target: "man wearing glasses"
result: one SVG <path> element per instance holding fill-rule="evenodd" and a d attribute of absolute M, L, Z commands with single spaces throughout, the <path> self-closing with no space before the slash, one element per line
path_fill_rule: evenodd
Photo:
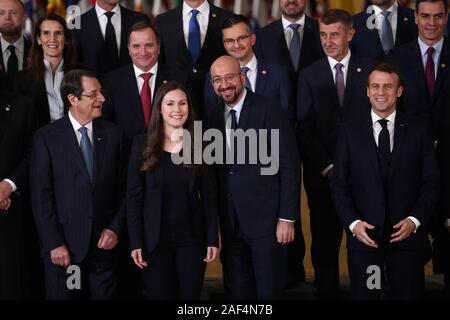
<path fill-rule="evenodd" d="M 124 221 L 124 213 L 122 209 L 122 194 L 120 189 L 122 174 L 122 132 L 119 128 L 100 119 L 102 106 L 105 99 L 98 81 L 92 73 L 84 70 L 73 70 L 65 75 L 61 87 L 61 95 L 65 105 L 70 110 L 66 116 L 39 130 L 34 137 L 31 159 L 30 182 L 32 205 L 41 244 L 41 252 L 44 262 L 46 290 L 46 298 L 62 300 L 84 297 L 88 291 L 90 299 L 109 299 L 114 297 L 116 283 L 112 249 L 116 246 L 119 233 Z M 74 274 L 75 278 L 68 279 L 72 274 L 65 269 L 75 263 L 81 270 L 81 279 L 76 279 L 80 274 Z"/>

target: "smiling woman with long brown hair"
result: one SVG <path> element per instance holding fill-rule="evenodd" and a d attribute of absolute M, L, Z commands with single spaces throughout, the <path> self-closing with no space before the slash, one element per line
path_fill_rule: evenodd
<path fill-rule="evenodd" d="M 144 283 L 149 299 L 199 299 L 205 271 L 205 263 L 214 260 L 218 252 L 217 237 L 217 198 L 214 173 L 211 168 L 205 165 L 185 164 L 175 164 L 172 159 L 185 153 L 193 146 L 193 133 L 194 117 L 193 108 L 186 88 L 179 83 L 169 82 L 161 86 L 156 94 L 147 135 L 137 136 L 134 141 L 129 164 L 127 188 L 127 219 L 132 258 L 137 266 L 142 269 Z M 181 128 L 187 134 L 183 136 Z"/>

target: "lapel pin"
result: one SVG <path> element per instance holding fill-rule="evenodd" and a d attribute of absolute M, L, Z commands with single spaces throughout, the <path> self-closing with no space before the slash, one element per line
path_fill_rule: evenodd
<path fill-rule="evenodd" d="M 5 108 L 5 111 L 8 112 L 11 110 L 11 105 L 9 104 L 7 104 Z"/>
<path fill-rule="evenodd" d="M 444 63 L 442 63 L 441 66 L 441 68 L 446 68 L 446 64 Z"/>
<path fill-rule="evenodd" d="M 362 69 L 358 67 L 357 70 L 358 73 L 362 72 Z"/>
<path fill-rule="evenodd" d="M 404 17 L 405 18 L 403 19 L 406 23 L 408 21 L 408 17 Z"/>
<path fill-rule="evenodd" d="M 168 81 L 167 80 L 163 80 L 163 82 L 165 85 Z"/>
<path fill-rule="evenodd" d="M 214 13 L 212 13 L 212 17 L 215 18 L 216 18 L 216 14 Z"/>
<path fill-rule="evenodd" d="M 102 139 L 102 137 L 98 137 L 97 140 L 97 141 L 101 141 Z"/>
<path fill-rule="evenodd" d="M 262 70 L 262 74 L 265 75 L 267 74 L 267 71 L 266 70 Z"/>

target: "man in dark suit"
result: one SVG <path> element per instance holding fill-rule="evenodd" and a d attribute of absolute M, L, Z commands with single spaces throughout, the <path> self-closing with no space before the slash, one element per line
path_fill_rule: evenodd
<path fill-rule="evenodd" d="M 253 51 L 253 47 L 256 41 L 256 36 L 252 32 L 249 20 L 244 15 L 235 15 L 226 19 L 222 26 L 222 34 L 224 46 L 228 54 L 236 59 L 239 63 L 246 76 L 246 88 L 258 94 L 271 98 L 279 103 L 285 113 L 292 122 L 295 114 L 295 101 L 293 97 L 292 89 L 289 83 L 289 76 L 286 68 L 275 63 L 268 62 L 261 59 L 257 59 Z M 208 113 L 212 107 L 216 105 L 219 101 L 220 97 L 216 95 L 209 75 L 205 82 L 205 104 L 204 113 Z"/>
<path fill-rule="evenodd" d="M 203 92 L 205 80 L 205 76 L 214 60 L 220 56 L 226 53 L 223 47 L 220 29 L 222 24 L 225 19 L 233 14 L 206 2 L 206 0 L 185 0 L 182 5 L 158 16 L 156 24 L 161 43 L 161 53 L 159 59 L 160 63 L 170 66 L 174 69 L 184 73 L 189 81 L 189 85 L 193 94 L 194 103 L 198 116 L 202 115 Z"/>
<path fill-rule="evenodd" d="M 222 56 L 213 63 L 210 72 L 216 94 L 220 95 L 223 100 L 209 115 L 208 123 L 210 127 L 220 131 L 224 148 L 228 152 L 222 152 L 222 161 L 227 154 L 226 163 L 217 167 L 219 185 L 220 223 L 222 242 L 229 279 L 232 299 L 271 299 L 279 297 L 285 286 L 285 273 L 286 245 L 294 239 L 294 222 L 299 216 L 300 175 L 298 169 L 299 163 L 294 134 L 279 106 L 275 102 L 245 89 L 245 75 L 241 73 L 238 61 L 228 56 Z M 274 162 L 263 164 L 263 159 L 254 154 L 255 145 L 274 155 Z M 277 132 L 279 137 L 263 143 L 261 130 L 267 130 L 272 135 Z M 254 136 L 259 141 L 250 141 L 242 137 L 242 129 L 246 135 L 256 131 Z M 269 168 L 277 162 L 276 168 Z M 272 172 L 265 172 L 267 168 Z"/>
<path fill-rule="evenodd" d="M 280 0 L 280 6 L 282 14 L 281 18 L 271 23 L 258 31 L 255 52 L 257 57 L 268 61 L 272 61 L 287 67 L 291 78 L 292 87 L 295 88 L 299 71 L 308 66 L 324 56 L 320 42 L 318 21 L 305 15 L 306 4 L 306 0 Z"/>
<path fill-rule="evenodd" d="M 379 298 L 382 271 L 385 265 L 390 292 L 390 297 L 394 299 L 420 299 L 423 290 L 424 254 L 427 241 L 427 226 L 439 194 L 439 176 L 431 133 L 426 119 L 407 115 L 396 110 L 397 98 L 401 96 L 403 88 L 399 72 L 394 65 L 384 63 L 375 67 L 369 74 L 367 91 L 372 107 L 364 116 L 354 118 L 342 125 L 334 159 L 334 174 L 332 180 L 332 193 L 336 209 L 343 225 L 347 231 L 347 243 L 351 293 L 353 298 L 362 299 Z"/>
<path fill-rule="evenodd" d="M 98 119 L 101 115 L 101 109 L 104 98 L 101 92 L 101 86 L 93 73 L 82 70 L 72 70 L 65 75 L 61 87 L 61 95 L 65 104 L 69 109 L 68 115 L 37 131 L 33 141 L 30 175 L 31 195 L 33 210 L 40 239 L 42 256 L 44 261 L 46 288 L 46 298 L 51 299 L 73 299 L 88 291 L 91 299 L 109 299 L 114 297 L 116 284 L 112 250 L 116 245 L 125 218 L 122 203 L 123 195 L 120 189 L 123 183 L 123 171 L 122 130 L 111 124 Z M 66 283 L 68 275 L 65 268 L 76 263 L 82 271 L 81 290 L 71 289 Z"/>
<path fill-rule="evenodd" d="M 27 59 L 31 44 L 29 40 L 23 36 L 22 31 L 25 24 L 26 18 L 25 6 L 21 0 L 2 0 L 0 4 L 0 52 L 0 64 L 2 72 L 7 73 L 9 78 L 10 82 L 5 84 L 12 90 L 14 87 L 18 72 L 26 66 Z"/>
<path fill-rule="evenodd" d="M 299 138 L 304 169 L 304 183 L 310 210 L 310 220 L 312 240 L 311 253 L 315 274 L 315 283 L 319 298 L 338 298 L 339 284 L 339 251 L 342 238 L 342 228 L 333 205 L 329 183 L 333 173 L 333 156 L 340 123 L 343 119 L 368 109 L 368 102 L 365 85 L 368 72 L 373 65 L 371 60 L 359 57 L 349 50 L 349 44 L 355 32 L 352 26 L 352 18 L 348 12 L 337 9 L 331 9 L 320 20 L 320 33 L 322 46 L 327 57 L 320 60 L 303 70 L 299 77 L 297 112 L 299 127 Z"/>
<path fill-rule="evenodd" d="M 378 61 L 383 60 L 391 49 L 411 41 L 417 38 L 417 27 L 414 22 L 414 12 L 412 9 L 399 6 L 396 0 L 372 0 L 372 5 L 368 7 L 366 11 L 358 14 L 353 17 L 354 27 L 356 32 L 351 45 L 352 51 L 360 56 L 370 58 Z"/>
<path fill-rule="evenodd" d="M 42 277 L 33 261 L 33 257 L 38 255 L 39 249 L 35 244 L 37 239 L 33 238 L 32 227 L 34 223 L 29 203 L 28 182 L 28 154 L 32 136 L 38 126 L 37 117 L 28 99 L 16 97 L 10 97 L 6 92 L 5 88 L 7 81 L 6 75 L 0 72 L 0 142 L 1 154 L 0 161 L 0 284 L 0 300 L 13 299 L 36 298 L 33 291 L 32 271 L 34 278 Z"/>
<path fill-rule="evenodd" d="M 103 80 L 103 87 L 106 93 L 106 100 L 103 105 L 102 118 L 117 124 L 122 128 L 129 143 L 130 143 L 135 135 L 145 132 L 148 126 L 151 112 L 152 102 L 159 86 L 164 82 L 171 80 L 175 80 L 171 75 L 169 68 L 157 62 L 160 51 L 160 44 L 158 35 L 152 25 L 147 21 L 140 21 L 130 28 L 128 43 L 128 50 L 132 60 L 132 64 L 123 67 L 119 69 L 106 74 Z M 180 81 L 183 79 L 176 79 Z"/>
<path fill-rule="evenodd" d="M 127 48 L 127 38 L 132 25 L 142 20 L 148 20 L 148 17 L 143 14 L 128 9 L 118 4 L 120 0 L 98 0 L 93 8 L 81 15 L 79 28 L 73 28 L 74 40 L 77 46 L 78 58 L 84 67 L 96 73 L 101 78 L 106 73 L 113 70 L 131 63 Z M 72 25 L 77 25 L 73 21 Z"/>

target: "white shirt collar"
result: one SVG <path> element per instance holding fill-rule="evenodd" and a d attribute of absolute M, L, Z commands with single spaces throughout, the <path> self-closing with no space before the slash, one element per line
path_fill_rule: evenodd
<path fill-rule="evenodd" d="M 244 91 L 241 98 L 239 100 L 234 106 L 233 108 L 230 107 L 229 105 L 225 104 L 226 108 L 226 110 L 228 113 L 231 109 L 235 110 L 236 112 L 236 114 L 240 115 L 247 92 L 247 90 L 248 89 L 244 88 Z"/>
<path fill-rule="evenodd" d="M 373 125 L 378 122 L 378 120 L 384 119 L 379 116 L 372 110 L 371 109 L 371 113 L 372 123 Z M 396 110 L 394 110 L 394 112 L 390 114 L 387 118 L 384 118 L 393 124 L 395 124 Z"/>
<path fill-rule="evenodd" d="M 348 68 L 350 57 L 351 59 L 351 53 L 350 49 L 349 49 L 345 57 L 340 61 L 338 61 L 328 56 L 327 55 L 328 61 L 332 70 L 334 70 L 334 68 L 336 65 L 336 64 L 340 63 L 345 67 L 343 68 Z"/>
<path fill-rule="evenodd" d="M 156 62 L 151 68 L 150 70 L 145 72 L 140 69 L 134 64 L 133 63 L 133 67 L 136 79 L 137 78 L 139 78 L 141 74 L 150 72 L 151 74 L 152 72 L 152 77 L 156 75 L 157 74 L 158 66 L 158 62 Z"/>
<path fill-rule="evenodd" d="M 385 11 L 390 11 L 392 14 L 397 13 L 398 9 L 398 4 L 396 0 L 393 5 Z M 382 14 L 380 13 L 384 11 L 378 6 L 376 5 L 373 5 L 373 7 L 375 15 L 377 15 Z"/>
<path fill-rule="evenodd" d="M 428 51 L 429 46 L 426 44 L 418 37 L 418 42 L 421 52 L 422 56 L 426 55 L 427 49 Z M 444 38 L 443 36 L 436 44 L 432 46 L 437 54 L 440 54 L 443 46 Z"/>
<path fill-rule="evenodd" d="M 99 18 L 107 12 L 107 11 L 100 7 L 96 1 L 95 7 L 96 15 L 97 13 L 97 18 Z M 120 5 L 118 4 L 110 11 L 113 12 L 119 17 L 121 16 L 121 14 Z"/>
<path fill-rule="evenodd" d="M 64 58 L 62 58 L 56 70 L 57 74 L 59 72 L 63 72 L 64 60 Z M 46 71 L 52 73 L 51 67 L 50 63 L 46 60 L 45 59 L 43 60 Z"/>
<path fill-rule="evenodd" d="M 257 68 L 257 60 L 255 55 L 253 53 L 253 56 L 251 60 L 244 66 L 247 67 L 248 67 L 251 72 L 256 72 Z M 242 66 L 240 67 L 245 67 L 243 66 Z"/>
<path fill-rule="evenodd" d="M 69 111 L 68 113 L 69 119 L 72 125 L 75 132 L 78 132 L 78 129 L 83 126 L 71 115 L 71 110 L 69 107 Z M 92 132 L 93 128 L 93 122 L 91 121 L 85 125 L 84 126 L 85 127 L 88 129 L 88 132 Z"/>
<path fill-rule="evenodd" d="M 300 19 L 295 22 L 291 22 L 288 20 L 283 16 L 281 18 L 283 27 L 286 31 L 286 29 L 290 27 L 288 26 L 294 23 L 300 24 L 301 27 L 304 27 L 306 18 L 304 13 L 303 15 Z"/>
<path fill-rule="evenodd" d="M 202 15 L 207 15 L 209 14 L 210 6 L 208 2 L 209 1 L 204 1 L 204 3 L 197 8 L 194 9 L 198 10 Z M 191 11 L 195 8 L 191 8 L 189 5 L 187 5 L 185 1 L 183 1 L 183 6 L 182 15 L 185 16 L 191 13 Z"/>
<path fill-rule="evenodd" d="M 11 45 L 13 45 L 16 47 L 17 52 L 22 53 L 24 50 L 24 39 L 22 35 L 16 42 Z M 0 36 L 1 42 L 1 44 L 3 52 L 7 51 L 8 50 L 8 46 L 11 44 L 1 37 Z"/>

